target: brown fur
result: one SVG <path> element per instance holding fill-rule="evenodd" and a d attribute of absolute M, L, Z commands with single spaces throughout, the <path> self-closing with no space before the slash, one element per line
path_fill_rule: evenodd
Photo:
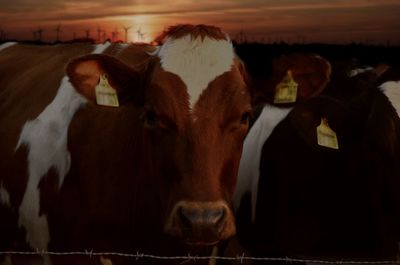
<path fill-rule="evenodd" d="M 50 249 L 57 251 L 91 249 L 99 251 L 119 251 L 128 252 L 136 249 L 157 254 L 175 255 L 188 253 L 190 249 L 185 243 L 185 238 L 178 239 L 165 234 L 177 229 L 185 229 L 174 224 L 165 225 L 167 221 L 178 216 L 173 210 L 182 201 L 189 201 L 189 206 L 204 207 L 222 207 L 225 212 L 224 219 L 226 226 L 220 234 L 207 236 L 197 234 L 193 242 L 217 242 L 230 236 L 235 232 L 234 219 L 230 204 L 230 200 L 236 183 L 236 176 L 243 142 L 248 126 L 246 117 L 250 109 L 250 93 L 244 77 L 245 69 L 237 59 L 231 70 L 216 78 L 201 95 L 193 110 L 190 109 L 186 87 L 179 77 L 162 69 L 157 58 L 152 58 L 145 53 L 132 53 L 131 47 L 121 51 L 112 47 L 101 55 L 87 55 L 72 59 L 66 68 L 68 58 L 87 53 L 91 50 L 87 47 L 76 54 L 71 51 L 44 73 L 33 65 L 11 67 L 15 74 L 5 67 L 0 70 L 10 74 L 13 78 L 0 78 L 10 96 L 6 98 L 0 97 L 0 102 L 11 102 L 0 106 L 1 110 L 11 113 L 0 118 L 2 137 L 0 154 L 5 161 L 14 161 L 13 152 L 22 126 L 29 119 L 34 119 L 54 99 L 64 68 L 76 90 L 91 101 L 74 115 L 68 130 L 68 149 L 71 155 L 71 167 L 60 190 L 56 190 L 55 173 L 52 169 L 40 184 L 42 202 L 40 210 L 47 215 L 50 226 L 51 242 Z M 95 105 L 93 91 L 101 73 L 107 73 L 110 83 L 117 91 L 121 103 L 119 108 L 111 108 Z M 19 172 L 26 164 L 26 151 L 11 165 L 6 166 L 5 187 L 11 191 L 8 179 L 18 176 L 22 183 L 26 183 L 26 168 L 24 173 Z M 193 27 L 183 26 L 172 35 L 177 38 L 186 31 L 193 29 L 193 36 L 218 36 L 217 28 L 202 26 Z M 18 83 L 21 72 L 36 71 L 35 75 Z M 15 53 L 4 61 L 5 65 L 19 56 Z M 17 196 L 22 197 L 25 187 L 19 187 Z M 50 69 L 54 70 L 58 75 L 47 78 Z M 44 54 L 50 58 L 55 55 L 43 49 Z M 37 47 L 30 47 L 24 53 L 29 54 Z M 45 70 L 48 62 L 42 58 Z M 15 208 L 21 200 L 15 200 Z M 54 53 L 63 53 L 55 49 Z M 137 62 L 132 58 L 141 58 Z M 30 98 L 26 96 L 31 91 Z"/>
<path fill-rule="evenodd" d="M 195 39 L 199 37 L 203 40 L 206 36 L 207 37 L 217 40 L 227 40 L 227 35 L 224 33 L 217 27 L 209 25 L 204 25 L 202 24 L 198 25 L 181 24 L 170 27 L 155 38 L 155 43 L 163 44 L 166 38 L 178 39 L 190 34 L 192 38 Z"/>
<path fill-rule="evenodd" d="M 11 191 L 11 201 L 17 205 L 21 202 L 25 187 L 19 183 L 25 183 L 27 170 L 26 163 L 26 153 L 23 147 L 15 152 L 15 150 L 21 130 L 25 122 L 36 118 L 52 100 L 56 93 L 61 79 L 64 74 L 63 67 L 71 57 L 82 55 L 90 51 L 89 45 L 36 46 L 26 45 L 15 45 L 1 52 L 0 61 L 0 164 L 0 181 L 2 180 L 6 189 Z"/>
<path fill-rule="evenodd" d="M 141 71 L 127 65 L 113 57 L 101 54 L 91 54 L 76 59 L 69 63 L 66 69 L 66 72 L 69 77 L 70 81 L 78 91 L 80 93 L 88 99 L 93 102 L 95 101 L 95 96 L 94 87 L 98 84 L 100 76 L 104 74 L 108 75 L 108 81 L 113 88 L 117 90 L 119 101 L 123 103 L 130 100 L 135 97 L 135 92 L 134 87 L 129 87 L 130 84 L 141 88 L 145 79 L 143 77 L 145 73 L 141 73 Z M 143 95 L 137 95 L 137 97 L 143 98 Z"/>

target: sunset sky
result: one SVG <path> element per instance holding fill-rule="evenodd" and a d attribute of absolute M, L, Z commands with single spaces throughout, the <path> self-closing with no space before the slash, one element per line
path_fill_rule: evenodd
<path fill-rule="evenodd" d="M 98 39 L 97 28 L 105 31 L 105 38 L 112 38 L 112 31 L 118 31 L 118 38 L 124 40 L 125 36 L 122 27 L 130 27 L 128 41 L 150 41 L 166 27 L 179 23 L 212 24 L 220 27 L 231 35 L 233 40 L 241 30 L 246 34 L 247 39 L 268 42 L 281 40 L 291 42 L 303 39 L 307 42 L 346 43 L 351 41 L 377 43 L 385 43 L 389 40 L 391 44 L 400 45 L 400 0 L 334 0 L 328 1 L 306 0 L 172 0 L 165 1 L 159 0 L 16 0 L 10 1 L 0 0 L 0 28 L 6 32 L 8 38 L 15 39 L 33 39 L 33 32 L 39 28 L 43 29 L 43 39 L 51 41 L 56 39 L 56 25 L 61 24 L 61 40 L 68 40 L 74 37 L 85 37 L 88 31 L 90 37 Z"/>

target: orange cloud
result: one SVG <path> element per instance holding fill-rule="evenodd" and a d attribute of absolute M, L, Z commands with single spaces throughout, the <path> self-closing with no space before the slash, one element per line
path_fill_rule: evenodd
<path fill-rule="evenodd" d="M 327 2 L 316 0 L 284 0 L 280 1 L 268 0 L 204 0 L 200 1 L 182 0 L 165 1 L 157 0 L 110 0 L 106 1 L 92 0 L 15 0 L 0 2 L 1 27 L 17 38 L 31 38 L 33 30 L 39 26 L 45 29 L 44 36 L 48 39 L 54 39 L 55 34 L 54 27 L 61 22 L 63 29 L 63 38 L 71 38 L 73 32 L 81 36 L 85 35 L 85 30 L 90 29 L 93 37 L 98 26 L 106 29 L 109 36 L 116 28 L 122 32 L 122 25 L 132 25 L 130 40 L 135 40 L 135 32 L 140 26 L 142 31 L 146 31 L 148 39 L 163 30 L 165 26 L 178 23 L 200 23 L 213 24 L 221 27 L 233 35 L 242 30 L 251 38 L 296 38 L 298 34 L 305 35 L 311 41 L 347 41 L 351 38 L 363 39 L 367 38 L 400 40 L 400 23 L 399 16 L 400 2 L 396 0 L 334 0 Z"/>

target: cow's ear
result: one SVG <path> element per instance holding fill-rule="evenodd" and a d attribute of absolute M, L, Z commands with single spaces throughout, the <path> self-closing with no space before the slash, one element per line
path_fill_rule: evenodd
<path fill-rule="evenodd" d="M 297 100 L 299 102 L 306 100 L 310 98 L 319 95 L 323 91 L 330 80 L 331 74 L 331 66 L 330 62 L 322 57 L 316 55 L 302 54 L 294 55 L 292 56 L 294 61 L 292 67 L 295 69 L 290 69 L 290 61 L 288 65 L 288 70 L 292 70 L 294 79 L 298 83 Z"/>
<path fill-rule="evenodd" d="M 143 75 L 140 70 L 135 69 L 130 66 L 111 56 L 100 54 L 92 54 L 73 59 L 66 67 L 66 72 L 71 83 L 78 92 L 90 101 L 96 103 L 96 87 L 106 79 L 108 88 L 114 90 L 118 99 L 118 104 L 121 105 L 131 101 L 137 102 L 143 100 L 144 90 L 144 80 Z"/>
<path fill-rule="evenodd" d="M 307 100 L 320 94 L 324 90 L 330 79 L 331 73 L 331 64 L 325 58 L 311 54 L 292 54 L 288 55 L 283 55 L 273 60 L 272 65 L 272 76 L 267 79 L 260 78 L 253 81 L 254 93 L 253 103 L 257 105 L 266 102 L 270 103 L 274 101 L 278 86 L 286 87 L 285 83 L 289 81 L 293 84 L 297 84 L 296 95 L 295 102 L 287 103 L 278 103 L 282 106 L 286 106 Z"/>

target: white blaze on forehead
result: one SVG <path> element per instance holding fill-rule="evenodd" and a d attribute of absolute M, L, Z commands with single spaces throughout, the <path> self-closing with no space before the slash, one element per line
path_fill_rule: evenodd
<path fill-rule="evenodd" d="M 67 148 L 68 127 L 72 118 L 78 109 L 88 101 L 77 92 L 69 81 L 66 75 L 61 81 L 57 94 L 53 100 L 36 119 L 26 122 L 22 130 L 16 149 L 23 145 L 28 146 L 28 169 L 29 175 L 26 190 L 21 204 L 19 210 L 19 225 L 25 228 L 26 232 L 26 241 L 33 249 L 47 249 L 50 238 L 46 214 L 39 216 L 40 206 L 40 195 L 38 187 L 41 180 L 52 167 L 56 170 L 58 174 L 60 187 L 63 183 L 64 179 L 70 168 L 70 154 Z M 110 43 L 106 43 L 97 45 L 92 53 L 101 53 L 110 46 Z"/>
<path fill-rule="evenodd" d="M 4 205 L 5 206 L 9 207 L 11 206 L 10 201 L 10 197 L 9 192 L 4 188 L 6 187 L 4 187 L 2 182 L 0 182 L 0 204 Z"/>
<path fill-rule="evenodd" d="M 6 42 L 8 43 L 4 43 L 0 45 L 0 51 L 1 51 L 18 43 L 14 42 Z"/>
<path fill-rule="evenodd" d="M 178 39 L 168 38 L 164 44 L 158 49 L 157 54 L 161 60 L 161 65 L 163 69 L 178 75 L 187 87 L 187 91 L 189 95 L 190 107 L 193 108 L 203 90 L 207 88 L 209 83 L 225 72 L 230 71 L 233 64 L 235 55 L 233 47 L 231 42 L 227 40 L 217 40 L 207 37 L 203 39 L 200 36 L 194 39 L 190 34 Z"/>
<path fill-rule="evenodd" d="M 383 83 L 380 87 L 381 91 L 387 96 L 392 105 L 395 109 L 397 113 L 397 114 L 400 118 L 400 81 L 390 81 Z"/>
<path fill-rule="evenodd" d="M 239 167 L 237 183 L 233 199 L 233 205 L 236 212 L 239 208 L 242 197 L 250 191 L 251 199 L 252 221 L 254 221 L 257 195 L 258 189 L 260 162 L 262 149 L 264 144 L 269 137 L 276 126 L 285 118 L 292 108 L 280 108 L 267 104 L 263 109 L 260 115 L 250 130 L 244 141 L 242 154 Z"/>

